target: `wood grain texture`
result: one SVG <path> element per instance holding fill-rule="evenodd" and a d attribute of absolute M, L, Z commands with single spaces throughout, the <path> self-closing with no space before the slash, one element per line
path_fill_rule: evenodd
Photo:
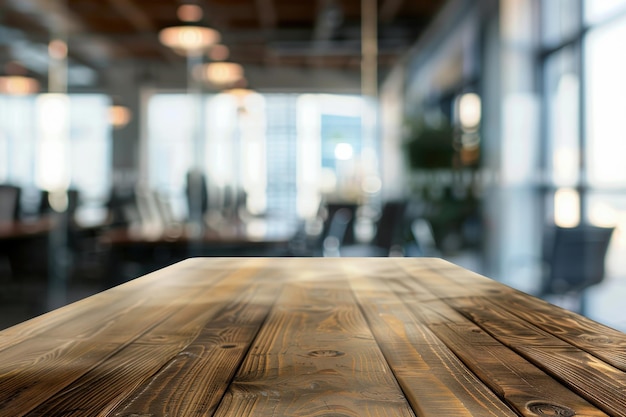
<path fill-rule="evenodd" d="M 181 362 L 179 358 L 195 354 L 199 360 L 204 359 L 205 370 L 212 357 L 207 351 L 221 357 L 223 361 L 221 369 L 232 368 L 231 375 L 239 362 L 239 357 L 246 348 L 245 335 L 251 340 L 257 329 L 240 329 L 229 332 L 229 326 L 219 327 L 219 323 L 232 323 L 236 327 L 238 315 L 245 322 L 252 318 L 252 324 L 259 324 L 263 319 L 272 301 L 269 297 L 274 289 L 270 286 L 259 287 L 254 278 L 258 277 L 256 268 L 240 268 L 216 284 L 197 292 L 187 299 L 183 307 L 109 358 L 100 366 L 86 373 L 69 387 L 56 394 L 28 415 L 37 416 L 63 416 L 108 415 L 110 406 L 122 402 L 122 408 L 128 408 L 123 402 L 130 395 L 134 405 L 143 408 L 146 402 L 140 403 L 137 397 L 132 398 L 132 391 L 146 391 L 141 387 L 153 382 L 169 367 L 175 362 Z M 158 399 L 150 403 L 162 413 L 163 407 L 178 411 L 172 415 L 187 415 L 189 409 L 214 405 L 204 394 L 182 389 L 178 391 L 181 398 L 171 399 L 165 391 L 159 393 L 171 401 L 164 403 Z M 205 375 L 198 375 L 204 368 L 197 367 L 195 381 L 192 374 L 187 382 L 202 382 Z M 84 394 L 97 391 L 98 395 L 95 399 Z M 214 381 L 208 381 L 209 386 L 220 386 Z M 257 308 L 253 301 L 265 306 Z M 218 343 L 221 339 L 226 339 L 228 343 Z M 239 346 L 233 346 L 233 342 L 240 342 Z M 212 395 L 220 397 L 221 391 Z"/>
<path fill-rule="evenodd" d="M 444 277 L 462 285 L 464 277 L 478 280 L 488 294 L 498 293 L 506 296 L 488 297 L 491 302 L 519 317 L 529 323 L 597 357 L 603 361 L 626 372 L 626 334 L 569 311 L 560 308 L 511 288 L 502 286 L 496 282 L 467 271 L 460 274 L 457 269 L 446 268 L 438 271 Z M 558 320 L 554 319 L 557 311 Z"/>
<path fill-rule="evenodd" d="M 615 354 L 607 354 L 600 349 L 601 344 L 591 344 L 588 338 L 584 342 L 574 336 L 579 328 L 593 324 L 589 319 L 577 325 L 573 313 L 552 309 L 552 314 L 548 316 L 545 310 L 538 318 L 531 308 L 539 305 L 538 301 L 521 293 L 480 276 L 474 275 L 475 289 L 479 288 L 484 292 L 484 296 L 465 296 L 447 297 L 451 287 L 463 288 L 471 274 L 467 272 L 460 273 L 458 268 L 439 268 L 432 274 L 423 272 L 420 277 L 438 275 L 438 279 L 419 279 L 424 284 L 449 305 L 496 339 L 561 382 L 593 404 L 611 415 L 626 415 L 626 399 L 624 395 L 626 384 L 626 372 L 611 365 L 611 361 L 619 364 L 623 353 L 619 351 L 619 345 L 605 350 Z M 611 334 L 618 342 L 623 338 L 614 330 L 598 340 L 605 343 Z M 607 357 L 609 361 L 605 361 L 580 348 L 585 347 L 597 355 Z M 600 335 L 599 330 L 608 330 L 596 327 L 592 334 Z M 545 329 L 551 329 L 552 333 L 537 327 L 540 322 Z M 555 315 L 555 310 L 561 314 Z"/>
<path fill-rule="evenodd" d="M 602 361 L 596 357 L 520 319 L 516 316 L 483 298 L 474 297 L 475 298 L 450 300 L 450 304 L 458 311 L 479 325 L 492 336 L 513 350 L 567 385 L 573 390 L 607 412 L 614 415 L 626 415 L 626 397 L 623 389 L 626 385 L 626 373 Z"/>
<path fill-rule="evenodd" d="M 414 416 L 383 357 L 345 281 L 325 280 L 287 284 L 230 387 L 215 416 L 278 415 L 321 416 Z"/>
<path fill-rule="evenodd" d="M 207 281 L 206 292 L 212 292 L 212 284 L 228 277 L 228 270 L 217 270 L 207 277 L 203 269 L 184 265 L 185 272 L 179 280 L 176 273 L 163 272 L 161 280 L 143 279 L 131 282 L 127 287 L 119 287 L 78 304 L 78 313 L 69 308 L 62 309 L 61 313 L 69 313 L 71 318 L 65 326 L 60 326 L 52 313 L 30 323 L 24 323 L 24 328 L 17 334 L 37 334 L 0 352 L 5 360 L 0 361 L 0 414 L 13 410 L 23 410 L 24 414 L 63 390 L 75 391 L 75 381 L 92 369 L 99 371 L 106 369 L 108 360 L 168 317 L 179 311 L 187 311 L 184 307 L 189 305 L 189 301 L 198 295 L 198 289 L 187 283 L 201 276 Z M 117 300 L 108 306 L 101 306 L 99 302 L 101 298 Z M 98 307 L 83 311 L 84 305 L 93 303 Z M 39 325 L 42 321 L 51 326 Z M 126 293 L 134 296 L 125 297 Z"/>
<path fill-rule="evenodd" d="M 0 416 L 86 416 L 119 417 L 228 416 L 530 416 L 626 416 L 625 335 L 439 259 L 397 259 L 199 258 L 186 261 L 0 332 Z"/>
<path fill-rule="evenodd" d="M 448 297 L 437 294 L 445 288 L 445 293 L 457 294 L 461 288 L 432 271 L 422 271 L 417 275 L 413 275 L 409 281 L 395 283 L 405 289 L 401 296 L 412 312 L 429 325 L 430 329 L 486 384 L 522 416 L 551 415 L 570 415 L 603 416 L 608 415 L 589 401 L 571 390 L 545 372 L 543 367 L 517 354 L 501 341 L 493 337 L 477 324 L 458 312 L 449 305 L 458 302 L 460 296 Z M 434 292 L 438 299 L 425 303 L 416 302 L 413 293 Z"/>
<path fill-rule="evenodd" d="M 517 415 L 510 409 L 462 363 L 446 345 L 424 324 L 418 321 L 398 297 L 386 286 L 379 281 L 371 279 L 355 285 L 355 293 L 377 340 L 388 362 L 413 408 L 419 416 L 513 416 Z"/>

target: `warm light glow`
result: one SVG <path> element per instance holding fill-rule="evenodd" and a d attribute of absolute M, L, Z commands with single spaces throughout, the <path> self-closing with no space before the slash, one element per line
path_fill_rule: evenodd
<path fill-rule="evenodd" d="M 464 130 L 475 130 L 481 122 L 481 99 L 476 93 L 468 93 L 462 95 L 459 99 L 459 119 L 461 126 Z"/>
<path fill-rule="evenodd" d="M 340 143 L 335 146 L 334 154 L 336 159 L 341 160 L 348 160 L 352 158 L 353 154 L 353 148 L 350 144 L 346 143 Z"/>
<path fill-rule="evenodd" d="M 217 44 L 213 46 L 212 46 L 208 53 L 208 56 L 211 60 L 216 61 L 222 61 L 226 60 L 229 56 L 230 52 L 228 47 L 222 44 Z"/>
<path fill-rule="evenodd" d="M 580 198 L 578 193 L 575 189 L 569 188 L 561 188 L 556 191 L 554 198 L 554 220 L 556 225 L 562 227 L 576 227 L 580 222 Z"/>
<path fill-rule="evenodd" d="M 186 22 L 196 22 L 200 20 L 203 16 L 203 11 L 201 7 L 197 5 L 191 4 L 184 4 L 179 6 L 177 10 L 177 16 L 181 21 Z"/>
<path fill-rule="evenodd" d="M 109 108 L 109 120 L 112 126 L 117 129 L 121 128 L 127 125 L 130 121 L 132 116 L 132 112 L 127 107 L 119 105 L 114 105 Z"/>
<path fill-rule="evenodd" d="M 59 39 L 55 39 L 50 42 L 48 46 L 48 52 L 51 58 L 59 60 L 66 58 L 68 53 L 68 48 L 67 43 Z"/>
<path fill-rule="evenodd" d="M 182 51 L 188 54 L 200 53 L 208 48 L 212 45 L 220 41 L 220 34 L 216 31 L 207 27 L 193 26 L 177 26 L 163 29 L 159 34 L 159 39 L 162 44 L 177 51 Z"/>
<path fill-rule="evenodd" d="M 14 76 L 0 76 L 0 94 L 15 95 L 27 95 L 36 93 L 39 89 L 39 85 L 38 81 L 30 77 L 13 75 Z"/>
<path fill-rule="evenodd" d="M 219 87 L 223 87 L 231 85 L 242 79 L 244 71 L 240 64 L 228 62 L 216 62 L 200 65 L 194 72 L 194 74 L 199 80 L 206 81 L 215 86 Z"/>
<path fill-rule="evenodd" d="M 238 100 L 242 100 L 249 95 L 254 93 L 254 90 L 249 89 L 245 88 L 233 88 L 225 90 L 224 91 L 225 94 L 229 94 L 236 97 Z"/>

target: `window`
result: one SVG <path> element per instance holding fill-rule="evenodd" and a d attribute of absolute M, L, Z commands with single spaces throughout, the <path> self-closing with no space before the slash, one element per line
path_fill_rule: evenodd
<path fill-rule="evenodd" d="M 75 94 L 53 97 L 44 94 L 24 97 L 0 96 L 0 181 L 15 184 L 27 190 L 36 188 L 45 189 L 62 185 L 77 189 L 83 206 L 102 206 L 108 196 L 111 183 L 111 132 L 108 119 L 109 98 L 100 94 Z M 61 103 L 67 111 L 57 115 L 60 109 L 56 107 L 52 113 L 49 107 Z M 57 118 L 69 118 L 69 124 L 59 124 Z"/>
<path fill-rule="evenodd" d="M 585 38 L 586 58 L 585 62 L 586 76 L 586 126 L 587 178 L 589 185 L 601 187 L 619 187 L 626 188 L 626 165 L 623 160 L 626 153 L 626 130 L 624 124 L 624 108 L 626 104 L 626 55 L 621 53 L 626 35 L 626 18 L 622 18 L 607 25 L 592 29 Z"/>
<path fill-rule="evenodd" d="M 34 160 L 36 141 L 36 126 L 33 122 L 35 113 L 35 97 L 28 97 L 0 96 L 0 181 L 22 186 L 34 185 Z"/>
<path fill-rule="evenodd" d="M 580 0 L 544 0 L 540 2 L 541 6 L 542 20 L 542 40 L 545 46 L 556 46 L 577 36 L 580 28 Z M 590 0 L 593 2 L 599 2 L 596 0 Z"/>
<path fill-rule="evenodd" d="M 585 0 L 584 11 L 585 22 L 589 24 L 595 24 L 620 13 L 626 12 L 626 0 Z"/>
<path fill-rule="evenodd" d="M 619 255 L 626 247 L 624 228 L 626 224 L 626 167 L 623 157 L 626 153 L 626 132 L 623 121 L 626 92 L 626 57 L 621 53 L 626 35 L 626 0 L 556 0 L 542 2 L 543 41 L 544 113 L 548 182 L 545 192 L 548 207 L 554 210 L 553 217 L 556 224 L 568 227 L 584 222 L 599 226 L 613 226 L 617 228 L 612 240 L 607 259 L 607 276 L 624 275 L 626 264 Z"/>
<path fill-rule="evenodd" d="M 242 99 L 228 94 L 208 95 L 198 101 L 203 108 L 200 127 L 194 128 L 193 111 L 194 102 L 186 94 L 156 94 L 150 100 L 148 106 L 148 178 L 150 187 L 166 194 L 169 198 L 175 215 L 180 219 L 186 218 L 187 212 L 184 189 L 186 172 L 199 163 L 209 182 L 209 206 L 220 210 L 228 203 L 233 191 L 243 189 L 246 193 L 248 210 L 254 214 L 263 213 L 289 221 L 316 214 L 324 184 L 323 167 L 327 168 L 334 180 L 331 188 L 325 191 L 333 192 L 342 182 L 360 191 L 358 157 L 362 147 L 360 138 L 362 102 L 359 97 L 328 95 L 268 94 L 251 94 Z"/>

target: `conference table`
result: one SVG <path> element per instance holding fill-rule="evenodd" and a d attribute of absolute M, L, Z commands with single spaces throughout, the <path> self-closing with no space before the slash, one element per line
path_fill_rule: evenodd
<path fill-rule="evenodd" d="M 191 258 L 0 332 L 0 416 L 122 416 L 126 417 L 231 416 L 626 416 L 626 335 L 440 259 L 427 258 Z"/>

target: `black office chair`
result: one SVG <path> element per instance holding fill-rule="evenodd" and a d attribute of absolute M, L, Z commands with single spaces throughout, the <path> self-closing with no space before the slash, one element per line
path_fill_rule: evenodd
<path fill-rule="evenodd" d="M 607 228 L 588 225 L 583 225 L 573 228 L 555 227 L 547 231 L 544 241 L 543 259 L 547 269 L 539 295 L 543 297 L 552 295 L 573 297 L 577 300 L 579 307 L 577 311 L 581 314 L 585 315 L 585 289 L 598 284 L 604 279 L 605 269 L 605 259 L 607 251 L 614 228 Z"/>
<path fill-rule="evenodd" d="M 0 184 L 0 221 L 7 222 L 18 220 L 20 216 L 20 210 L 21 188 L 13 185 L 5 184 Z"/>
<path fill-rule="evenodd" d="M 20 206 L 21 190 L 19 187 L 7 184 L 0 184 L 0 222 L 7 223 L 18 220 L 20 215 Z M 13 275 L 12 259 L 11 251 L 12 253 L 11 242 L 0 242 L 0 281 L 5 277 Z"/>
<path fill-rule="evenodd" d="M 341 247 L 340 252 L 342 257 L 388 257 L 392 252 L 394 246 L 402 246 L 401 238 L 403 229 L 405 225 L 405 214 L 408 202 L 404 200 L 388 201 L 384 203 L 380 216 L 376 224 L 376 232 L 371 242 L 367 244 L 360 244 L 346 245 Z"/>
<path fill-rule="evenodd" d="M 323 257 L 340 257 L 340 249 L 345 239 L 348 230 L 348 226 L 351 222 L 353 217 L 352 211 L 348 208 L 344 207 L 334 212 L 334 213 L 331 219 L 328 231 L 322 242 Z"/>
<path fill-rule="evenodd" d="M 354 231 L 354 227 L 356 215 L 358 208 L 358 204 L 350 202 L 330 202 L 324 204 L 322 208 L 322 216 L 324 219 L 322 234 L 322 239 L 323 239 L 330 234 L 331 224 L 337 212 L 341 211 L 343 213 L 339 218 L 346 215 L 349 215 L 348 223 L 345 226 L 345 232 L 343 235 L 341 243 L 344 244 L 351 244 L 355 242 Z"/>

